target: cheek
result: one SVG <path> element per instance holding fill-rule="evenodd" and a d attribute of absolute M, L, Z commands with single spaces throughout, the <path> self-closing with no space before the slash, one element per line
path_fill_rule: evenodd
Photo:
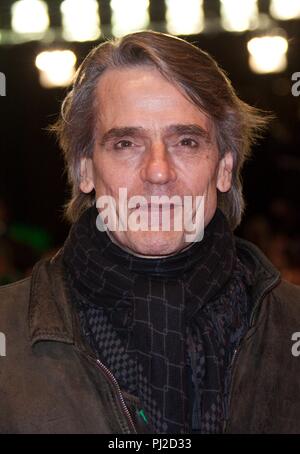
<path fill-rule="evenodd" d="M 209 191 L 215 191 L 217 182 L 216 173 L 216 169 L 212 166 L 205 165 L 201 165 L 201 168 L 196 173 L 194 169 L 194 172 L 186 173 L 185 178 L 188 185 L 193 187 L 193 192 L 197 194 L 202 194 Z"/>
<path fill-rule="evenodd" d="M 99 156 L 93 160 L 94 178 L 94 182 L 96 190 L 97 195 L 105 194 L 109 194 L 117 196 L 119 188 L 128 188 L 133 177 L 132 174 L 126 167 L 118 165 L 117 161 L 113 161 L 104 157 L 104 156 L 99 157 Z"/>

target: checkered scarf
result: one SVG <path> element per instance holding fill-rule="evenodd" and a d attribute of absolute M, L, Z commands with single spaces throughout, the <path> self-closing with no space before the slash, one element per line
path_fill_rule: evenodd
<path fill-rule="evenodd" d="M 70 293 L 78 311 L 83 333 L 97 356 L 113 373 L 122 390 L 138 397 L 152 431 L 158 433 L 221 432 L 226 410 L 226 384 L 228 380 L 228 366 L 233 349 L 246 329 L 248 313 L 245 278 L 245 271 L 236 256 L 233 237 L 225 217 L 219 209 L 205 230 L 204 239 L 179 254 L 163 258 L 141 258 L 126 252 L 111 241 L 105 232 L 100 232 L 96 227 L 97 210 L 94 206 L 84 212 L 80 219 L 73 225 L 64 246 L 64 264 Z"/>

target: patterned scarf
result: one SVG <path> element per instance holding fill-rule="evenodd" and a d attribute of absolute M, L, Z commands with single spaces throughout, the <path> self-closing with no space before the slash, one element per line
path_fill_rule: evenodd
<path fill-rule="evenodd" d="M 143 406 L 144 413 L 154 433 L 186 433 L 194 431 L 204 433 L 221 433 L 226 411 L 229 376 L 229 364 L 234 349 L 247 328 L 249 315 L 247 288 L 252 278 L 236 256 L 233 235 L 222 212 L 218 209 L 206 229 L 203 240 L 194 244 L 179 254 L 163 258 L 144 258 L 133 255 L 114 244 L 105 232 L 100 232 L 96 226 L 97 210 L 94 206 L 84 212 L 80 219 L 73 225 L 64 246 L 64 264 L 71 297 L 79 313 L 82 331 L 97 356 L 110 370 L 118 381 L 121 389 L 139 398 Z"/>

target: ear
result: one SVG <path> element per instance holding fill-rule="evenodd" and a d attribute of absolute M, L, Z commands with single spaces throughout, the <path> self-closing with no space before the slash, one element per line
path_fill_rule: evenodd
<path fill-rule="evenodd" d="M 93 171 L 93 167 L 92 160 L 89 158 L 85 157 L 81 159 L 80 166 L 80 188 L 82 192 L 86 193 L 90 193 L 94 188 Z"/>
<path fill-rule="evenodd" d="M 219 163 L 217 178 L 217 189 L 221 192 L 226 192 L 230 190 L 232 181 L 233 160 L 233 156 L 231 151 L 227 151 Z"/>

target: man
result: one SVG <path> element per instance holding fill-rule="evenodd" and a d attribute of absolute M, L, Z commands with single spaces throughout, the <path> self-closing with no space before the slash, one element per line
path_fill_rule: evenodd
<path fill-rule="evenodd" d="M 233 231 L 240 221 L 243 210 L 240 172 L 251 145 L 266 122 L 259 111 L 247 105 L 238 98 L 225 75 L 212 58 L 194 46 L 174 37 L 149 31 L 136 33 L 100 45 L 89 54 L 79 69 L 72 88 L 63 103 L 61 117 L 55 127 L 65 156 L 73 193 L 66 212 L 73 225 L 64 246 L 53 259 L 38 262 L 30 278 L 0 289 L 0 329 L 6 336 L 6 356 L 1 359 L 0 390 L 1 394 L 0 433 L 261 433 L 300 432 L 300 360 L 292 354 L 292 335 L 300 329 L 299 288 L 281 281 L 279 273 L 255 246 L 234 236 Z M 125 192 L 129 203 L 119 203 Z M 188 224 L 183 222 L 184 213 L 190 216 Z M 183 211 L 188 200 L 192 200 L 188 210 Z M 188 235 L 194 226 L 193 241 Z"/>

